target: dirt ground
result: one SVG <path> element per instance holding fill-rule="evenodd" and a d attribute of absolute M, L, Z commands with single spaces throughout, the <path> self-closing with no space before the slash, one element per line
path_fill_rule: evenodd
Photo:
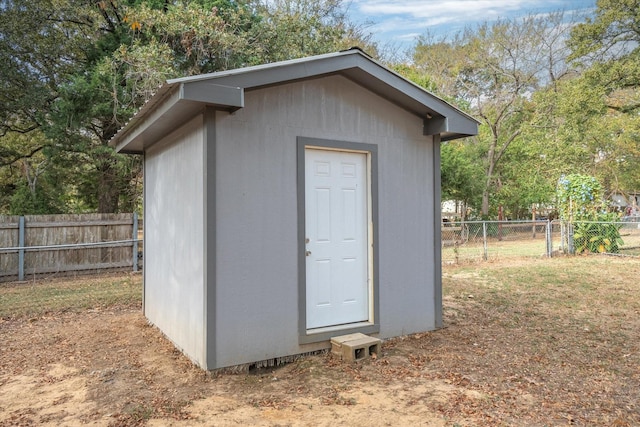
<path fill-rule="evenodd" d="M 342 362 L 329 353 L 306 357 L 279 368 L 246 373 L 205 373 L 193 365 L 143 317 L 138 306 L 122 306 L 52 314 L 31 318 L 0 320 L 0 426 L 64 425 L 122 426 L 137 425 L 160 426 L 224 426 L 251 425 L 258 426 L 413 425 L 420 426 L 579 425 L 640 426 L 640 373 L 638 305 L 616 309 L 624 318 L 602 311 L 598 315 L 606 317 L 603 323 L 584 322 L 583 307 L 578 304 L 561 315 L 543 298 L 533 302 L 523 296 L 527 289 L 512 289 L 514 297 L 492 295 L 492 287 L 481 285 L 489 279 L 469 269 L 445 269 L 445 280 L 459 284 L 457 289 L 444 296 L 445 329 L 386 341 L 379 357 L 355 364 Z M 637 283 L 611 285 L 637 298 Z M 637 265 L 630 274 L 638 274 Z"/>
<path fill-rule="evenodd" d="M 2 324 L 3 334 L 2 352 L 3 371 L 0 381 L 1 425 L 196 425 L 356 425 L 375 421 L 381 425 L 396 425 L 399 420 L 416 425 L 445 425 L 443 417 L 435 414 L 423 401 L 441 404 L 457 389 L 451 382 L 421 378 L 422 361 L 410 354 L 412 345 L 387 344 L 381 360 L 359 365 L 345 364 L 329 355 L 311 356 L 283 367 L 244 374 L 207 374 L 195 367 L 182 355 L 153 327 L 149 326 L 137 308 L 121 308 L 114 310 L 62 315 Z M 405 341 L 414 343 L 420 340 L 415 337 Z M 469 397 L 476 398 L 476 394 L 469 391 Z"/>

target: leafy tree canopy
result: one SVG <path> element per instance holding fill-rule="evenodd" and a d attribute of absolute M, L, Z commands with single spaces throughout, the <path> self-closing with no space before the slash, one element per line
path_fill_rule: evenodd
<path fill-rule="evenodd" d="M 73 189 L 70 193 L 76 201 L 51 204 L 62 210 L 82 207 L 103 212 L 135 209 L 140 195 L 141 162 L 139 158 L 116 155 L 108 145 L 110 138 L 167 78 L 204 73 L 337 50 L 358 44 L 375 54 L 375 48 L 358 28 L 346 21 L 341 0 L 277 0 L 264 3 L 250 0 L 199 0 L 195 1 L 161 0 L 105 0 L 86 2 L 67 0 L 2 0 L 0 11 L 0 61 L 7 65 L 0 70 L 0 78 L 6 83 L 0 89 L 0 165 L 10 169 L 2 175 L 16 192 L 25 178 L 24 169 L 15 167 L 16 163 L 37 155 L 47 159 L 42 165 L 54 175 L 54 170 L 74 170 L 66 178 Z M 10 135 L 40 131 L 35 143 L 19 143 Z M 32 204 L 21 203 L 28 212 L 41 209 Z M 6 210 L 9 202 L 4 198 L 2 209 Z M 36 188 L 30 195 L 42 193 Z M 43 185 L 45 181 L 41 179 L 35 185 Z"/>

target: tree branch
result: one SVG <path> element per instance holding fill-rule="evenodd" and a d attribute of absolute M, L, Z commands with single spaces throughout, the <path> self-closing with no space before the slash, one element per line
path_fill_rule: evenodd
<path fill-rule="evenodd" d="M 4 160 L 0 161 L 0 167 L 9 166 L 13 164 L 19 160 L 32 157 L 37 153 L 41 151 L 44 147 L 44 145 L 42 145 L 32 150 L 28 153 L 23 155 L 19 155 L 17 154 L 10 160 Z"/>
<path fill-rule="evenodd" d="M 607 108 L 609 108 L 616 111 L 627 114 L 635 111 L 640 108 L 640 102 L 637 103 L 628 105 L 626 105 L 620 106 L 608 104 L 606 104 Z"/>
<path fill-rule="evenodd" d="M 521 130 L 519 129 L 515 131 L 503 145 L 498 153 L 495 157 L 495 162 L 498 163 L 501 158 L 504 154 L 509 146 L 515 139 L 517 137 L 521 134 Z"/>

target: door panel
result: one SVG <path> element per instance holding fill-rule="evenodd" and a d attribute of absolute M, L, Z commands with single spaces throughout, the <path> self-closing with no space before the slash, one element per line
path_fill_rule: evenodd
<path fill-rule="evenodd" d="M 306 309 L 307 329 L 369 321 L 368 250 L 368 185 L 367 154 L 361 153 L 325 150 L 306 148 L 305 153 L 305 211 L 306 249 Z"/>

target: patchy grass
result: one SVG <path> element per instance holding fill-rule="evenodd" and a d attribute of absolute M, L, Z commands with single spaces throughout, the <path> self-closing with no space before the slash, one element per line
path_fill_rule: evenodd
<path fill-rule="evenodd" d="M 533 261 L 516 261 L 482 265 L 482 268 L 449 268 L 444 270 L 445 292 L 445 308 L 448 312 L 449 328 L 453 333 L 452 340 L 443 342 L 445 353 L 459 355 L 445 365 L 444 369 L 471 380 L 479 390 L 489 391 L 497 397 L 507 416 L 497 418 L 508 425 L 521 417 L 533 423 L 564 423 L 584 425 L 638 425 L 640 421 L 640 334 L 640 262 L 636 259 L 623 259 L 607 256 L 584 256 Z M 536 402 L 528 414 L 519 413 L 512 405 L 518 398 L 518 393 L 525 393 Z"/>
<path fill-rule="evenodd" d="M 511 258 L 529 257 L 538 258 L 546 257 L 547 248 L 544 231 L 537 233 L 534 239 L 531 234 L 525 233 L 512 234 L 506 233 L 503 240 L 499 240 L 494 236 L 488 236 L 486 248 L 486 259 L 493 261 Z M 448 232 L 445 226 L 443 233 L 442 261 L 446 265 L 483 261 L 485 254 L 485 248 L 482 233 L 477 232 L 466 239 L 460 240 L 455 244 L 455 236 Z M 620 249 L 620 255 L 627 256 L 640 256 L 640 228 L 634 223 L 625 225 L 620 231 L 624 242 Z M 552 236 L 553 249 L 557 254 L 560 249 L 561 236 L 558 230 L 555 230 Z M 509 227 L 505 225 L 505 231 Z"/>
<path fill-rule="evenodd" d="M 17 311 L 0 321 L 0 425 L 210 425 L 213 419 L 217 425 L 357 425 L 374 422 L 381 425 L 472 426 L 636 426 L 640 425 L 640 262 L 636 259 L 602 256 L 584 256 L 547 259 L 512 259 L 443 268 L 444 329 L 384 341 L 380 357 L 355 364 L 344 363 L 329 354 L 306 357 L 278 369 L 266 369 L 248 374 L 202 373 L 140 315 L 139 310 L 123 304 L 139 304 L 139 276 L 98 278 L 94 284 L 54 284 L 59 290 L 77 289 L 82 307 L 91 300 L 108 309 L 57 309 L 46 305 L 46 315 L 35 317 Z M 87 290 L 134 288 L 114 305 Z"/>
<path fill-rule="evenodd" d="M 83 276 L 72 278 L 60 278 L 0 284 L 0 318 L 15 318 L 39 316 L 43 314 L 67 311 L 79 311 L 88 309 L 120 305 L 140 305 L 142 298 L 142 274 L 119 273 L 118 274 Z"/>
<path fill-rule="evenodd" d="M 499 241 L 494 238 L 490 238 L 487 242 L 486 255 L 488 260 L 494 260 L 506 258 L 533 257 L 544 257 L 546 253 L 546 243 L 544 239 L 544 234 L 539 233 L 537 239 L 525 238 L 517 240 L 507 240 Z M 445 265 L 462 263 L 470 261 L 482 261 L 486 252 L 482 240 L 482 236 L 479 238 L 458 244 L 449 243 L 442 247 L 442 260 Z"/>

